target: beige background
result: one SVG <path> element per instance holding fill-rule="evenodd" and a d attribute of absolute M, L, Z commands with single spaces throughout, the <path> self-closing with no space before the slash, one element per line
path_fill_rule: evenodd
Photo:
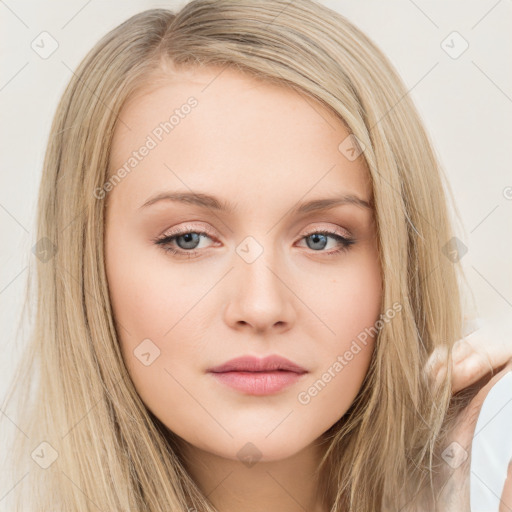
<path fill-rule="evenodd" d="M 511 149 L 512 93 L 511 41 L 512 2 L 508 0 L 452 1 L 397 0 L 382 2 L 375 0 L 345 1 L 323 0 L 324 4 L 342 13 L 367 33 L 386 53 L 399 71 L 420 111 L 455 194 L 463 225 L 459 238 L 468 250 L 462 259 L 476 302 L 478 315 L 487 321 L 501 321 L 512 316 L 512 190 Z M 75 67 L 93 45 L 103 34 L 136 12 L 153 7 L 177 8 L 186 2 L 137 0 L 57 0 L 47 2 L 0 0 L 0 56 L 1 153 L 0 220 L 3 240 L 0 258 L 0 316 L 2 328 L 0 370 L 0 397 L 4 393 L 20 344 L 14 336 L 34 240 L 35 205 L 45 147 L 52 117 L 58 100 Z M 481 414 L 473 447 L 471 494 L 473 512 L 496 511 L 508 460 L 512 455 L 512 375 L 508 375 L 491 392 Z M 59 43 L 56 51 L 46 59 L 41 58 L 30 46 L 45 30 Z M 466 43 L 470 46 L 457 59 L 452 55 Z M 5 478 L 10 479 L 9 468 L 4 468 Z M 446 45 L 451 46 L 452 57 L 446 53 Z"/>

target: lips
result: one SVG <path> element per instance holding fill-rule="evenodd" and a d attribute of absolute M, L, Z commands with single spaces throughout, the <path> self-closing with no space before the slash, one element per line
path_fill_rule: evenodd
<path fill-rule="evenodd" d="M 212 373 L 241 372 L 263 372 L 286 371 L 300 374 L 307 373 L 307 370 L 287 359 L 283 357 L 275 355 L 271 355 L 261 359 L 250 356 L 245 356 L 233 359 L 225 363 L 207 370 Z"/>
<path fill-rule="evenodd" d="M 272 355 L 261 359 L 249 356 L 233 359 L 223 364 L 207 370 L 218 382 L 243 394 L 256 396 L 273 395 L 297 383 L 308 371 L 289 360 L 280 356 Z"/>

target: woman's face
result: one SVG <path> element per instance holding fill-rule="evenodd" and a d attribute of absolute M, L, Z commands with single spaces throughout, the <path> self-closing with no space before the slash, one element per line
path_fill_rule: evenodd
<path fill-rule="evenodd" d="M 370 201 L 371 184 L 361 156 L 350 149 L 349 134 L 338 119 L 320 104 L 291 90 L 264 83 L 229 69 L 189 69 L 130 101 L 121 112 L 114 137 L 110 170 L 114 175 L 96 195 L 108 199 L 106 227 L 106 265 L 111 300 L 125 363 L 140 397 L 156 417 L 191 446 L 229 459 L 277 460 L 291 456 L 310 445 L 344 415 L 358 393 L 370 363 L 374 339 L 366 334 L 380 316 L 381 280 L 373 211 L 362 203 Z M 218 373 L 208 371 L 242 355 L 259 359 L 279 355 L 302 369 L 294 371 L 253 367 Z M 361 199 L 330 205 L 309 202 L 336 199 L 348 195 Z"/>

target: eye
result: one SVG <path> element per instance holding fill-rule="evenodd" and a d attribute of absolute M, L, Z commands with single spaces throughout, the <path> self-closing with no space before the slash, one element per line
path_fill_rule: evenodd
<path fill-rule="evenodd" d="M 208 228 L 203 231 L 185 227 L 180 231 L 173 233 L 167 234 L 160 238 L 153 240 L 155 244 L 162 247 L 164 251 L 179 257 L 191 258 L 196 256 L 200 251 L 197 250 L 202 238 L 211 238 Z M 175 247 L 176 244 L 178 248 Z"/>
<path fill-rule="evenodd" d="M 180 231 L 167 234 L 159 238 L 152 240 L 156 245 L 161 246 L 166 253 L 170 253 L 177 257 L 192 258 L 198 256 L 202 248 L 199 247 L 202 239 L 212 239 L 211 234 L 207 228 L 203 231 L 185 227 Z M 307 246 L 314 252 L 320 253 L 327 256 L 333 256 L 349 250 L 350 246 L 356 243 L 355 239 L 345 237 L 335 232 L 321 230 L 308 233 L 300 239 L 307 241 Z M 328 251 L 324 250 L 327 245 L 329 239 L 335 240 L 336 249 Z"/>
<path fill-rule="evenodd" d="M 356 243 L 356 239 L 345 237 L 335 232 L 321 230 L 311 232 L 303 237 L 307 241 L 311 241 L 311 243 L 307 243 L 307 246 L 315 252 L 320 252 L 328 256 L 333 256 L 349 250 L 350 246 Z M 329 238 L 333 239 L 339 248 L 329 251 L 322 251 L 328 244 L 328 240 Z"/>

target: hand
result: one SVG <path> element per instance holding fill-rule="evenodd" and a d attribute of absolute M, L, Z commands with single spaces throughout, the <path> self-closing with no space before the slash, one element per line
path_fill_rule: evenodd
<path fill-rule="evenodd" d="M 507 475 L 502 494 L 500 505 L 499 512 L 509 512 L 512 508 L 512 459 L 511 459 L 508 466 L 508 470 Z"/>
<path fill-rule="evenodd" d="M 451 427 L 441 448 L 441 456 L 445 463 L 440 474 L 436 475 L 436 491 L 438 498 L 436 511 L 445 512 L 470 512 L 470 487 L 471 445 L 479 414 L 484 401 L 492 387 L 507 373 L 512 371 L 512 329 L 494 326 L 484 323 L 482 327 L 455 343 L 452 353 L 453 358 L 452 369 L 452 394 L 471 389 L 474 396 L 469 403 L 460 413 Z M 446 350 L 441 349 L 429 358 L 425 370 L 435 381 L 436 385 L 440 385 L 447 374 L 443 361 Z M 502 502 L 509 506 L 512 483 L 512 471 L 509 470 L 509 478 L 503 490 Z"/>

